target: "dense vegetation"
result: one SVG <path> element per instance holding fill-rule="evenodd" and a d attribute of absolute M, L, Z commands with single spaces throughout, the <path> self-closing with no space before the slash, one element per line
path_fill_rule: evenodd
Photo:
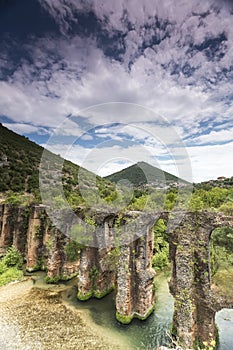
<path fill-rule="evenodd" d="M 109 181 L 116 183 L 121 180 L 126 179 L 136 187 L 142 186 L 142 185 L 154 183 L 155 184 L 168 184 L 176 182 L 180 182 L 187 183 L 186 181 L 179 178 L 173 175 L 151 165 L 144 162 L 139 162 L 133 165 L 113 174 L 106 177 Z"/>
<path fill-rule="evenodd" d="M 3 193 L 9 202 L 15 204 L 24 203 L 30 199 L 34 201 L 41 202 L 39 187 L 39 169 L 42 155 L 45 149 L 26 138 L 17 134 L 0 124 L 0 169 L 1 173 L 0 180 L 0 193 Z M 84 204 L 83 196 L 80 194 L 78 176 L 80 169 L 83 173 L 84 180 L 82 186 L 91 189 L 90 193 L 95 193 L 94 188 L 98 191 L 100 198 L 111 198 L 112 194 L 114 197 L 114 185 L 98 176 L 96 176 L 90 172 L 69 161 L 63 159 L 59 156 L 47 151 L 46 153 L 48 158 L 51 157 L 53 166 L 64 161 L 62 170 L 62 180 L 64 193 L 70 204 L 75 206 Z M 60 193 L 53 193 L 55 203 L 59 208 L 63 200 Z M 47 181 L 52 180 L 52 175 L 48 170 L 47 177 Z"/>
<path fill-rule="evenodd" d="M 20 253 L 16 248 L 12 247 L 10 247 L 7 252 L 5 256 L 0 261 L 0 286 L 4 285 L 13 281 L 22 279 L 23 275 L 22 268 L 23 261 L 22 257 Z"/>
<path fill-rule="evenodd" d="M 214 284 L 217 285 L 220 290 L 220 292 L 232 298 L 232 290 L 233 268 L 233 227 L 222 227 L 224 228 L 219 228 L 215 230 L 212 234 L 211 239 L 211 265 L 212 279 Z"/>
<path fill-rule="evenodd" d="M 62 182 L 65 197 L 72 207 L 83 206 L 96 206 L 110 209 L 147 211 L 154 210 L 165 210 L 170 211 L 175 208 L 186 209 L 194 212 L 203 210 L 220 211 L 227 215 L 233 215 L 233 178 L 224 178 L 196 184 L 192 190 L 189 184 L 168 173 L 143 162 L 139 163 L 103 179 L 80 167 L 68 161 L 64 160 L 58 155 L 47 152 L 48 158 L 52 158 L 56 169 L 56 164 L 63 163 L 62 174 Z M 18 135 L 4 127 L 0 123 L 0 169 L 1 173 L 0 180 L 0 191 L 6 202 L 16 205 L 27 204 L 31 201 L 40 202 L 39 181 L 39 167 L 44 149 L 22 136 Z M 226 228 L 214 231 L 212 242 L 212 271 L 217 279 L 219 270 L 224 270 L 231 268 L 233 263 L 232 228 Z M 154 228 L 155 240 L 153 263 L 154 269 L 165 269 L 168 265 L 168 238 L 165 223 L 160 219 Z M 59 191 L 52 175 L 48 171 L 44 180 L 49 184 L 51 180 L 53 184 L 47 194 L 53 198 L 53 205 L 60 209 L 64 204 L 64 198 Z M 76 259 L 74 246 L 70 245 L 66 249 L 70 260 Z M 135 187 L 119 185 L 119 180 L 128 179 Z M 182 182 L 182 187 L 171 186 L 175 182 Z M 80 187 L 79 178 L 80 170 L 82 174 L 82 183 Z M 6 263 L 1 261 L 2 272 Z M 169 189 L 164 185 L 170 184 Z M 107 180 L 115 182 L 114 184 Z"/>
<path fill-rule="evenodd" d="M 168 237 L 167 228 L 163 220 L 159 219 L 156 224 L 154 228 L 154 248 L 152 261 L 152 265 L 155 270 L 162 270 L 166 269 L 169 265 L 169 248 Z"/>
<path fill-rule="evenodd" d="M 181 189 L 174 187 L 167 188 L 163 190 L 159 189 L 155 186 L 145 186 L 145 180 L 147 184 L 163 181 L 165 176 L 166 180 L 171 183 L 177 181 L 177 177 L 162 171 L 146 163 L 141 162 L 106 178 L 117 181 L 127 178 L 135 185 L 133 189 L 124 185 L 120 188 L 113 184 L 70 162 L 65 160 L 63 164 L 62 173 L 62 179 L 64 194 L 70 205 L 74 207 L 81 206 L 92 206 L 96 205 L 101 207 L 137 210 L 171 210 L 175 207 L 188 209 L 193 211 L 205 209 L 212 210 L 219 210 L 228 215 L 233 213 L 233 192 L 232 179 L 225 179 L 221 181 L 212 181 L 195 185 L 191 200 L 190 199 L 190 188 L 188 184 L 184 182 L 185 187 Z M 0 192 L 4 194 L 6 202 L 18 205 L 21 203 L 25 204 L 28 201 L 41 201 L 39 189 L 39 167 L 44 149 L 26 138 L 15 133 L 9 130 L 0 124 L 0 169 L 1 173 L 0 182 Z M 57 208 L 61 208 L 64 203 L 64 197 L 59 193 L 59 189 L 54 185 L 49 195 L 53 197 L 53 203 Z M 60 156 L 47 152 L 49 157 L 53 158 L 53 163 L 60 164 L 63 160 Z M 54 181 L 53 177 L 50 172 L 46 174 L 45 182 Z M 82 173 L 82 183 L 80 187 L 79 178 L 80 170 Z M 216 187 L 217 183 L 222 186 Z"/>

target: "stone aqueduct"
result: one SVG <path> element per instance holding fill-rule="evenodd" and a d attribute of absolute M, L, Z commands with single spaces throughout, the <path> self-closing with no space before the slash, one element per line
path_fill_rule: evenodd
<path fill-rule="evenodd" d="M 153 310 L 156 297 L 156 293 L 154 289 L 154 280 L 155 274 L 151 264 L 154 242 L 153 226 L 160 217 L 168 222 L 170 254 L 170 258 L 172 265 L 172 275 L 169 287 L 174 299 L 173 329 L 185 348 L 193 348 L 197 340 L 210 343 L 216 336 L 215 313 L 224 307 L 233 309 L 233 300 L 226 300 L 211 288 L 210 253 L 210 241 L 211 233 L 215 228 L 223 226 L 233 226 L 233 217 L 227 217 L 219 213 L 205 212 L 192 213 L 188 212 L 176 212 L 171 214 L 164 212 L 146 213 L 140 216 L 140 220 L 133 220 L 139 216 L 137 212 L 129 213 L 119 219 L 116 214 L 100 212 L 88 213 L 95 220 L 95 229 L 93 233 L 93 246 L 86 247 L 81 249 L 79 258 L 74 261 L 68 261 L 66 246 L 72 241 L 69 235 L 71 227 L 82 223 L 88 212 L 78 208 L 74 216 L 66 218 L 63 230 L 58 230 L 50 221 L 43 206 L 34 206 L 29 208 L 17 207 L 1 204 L 0 209 L 0 253 L 3 254 L 9 246 L 13 245 L 20 250 L 25 257 L 28 272 L 44 268 L 47 272 L 47 278 L 52 281 L 58 279 L 68 279 L 77 275 L 78 299 L 85 300 L 93 296 L 99 298 L 107 294 L 116 286 L 116 317 L 120 322 L 128 323 L 135 317 L 145 320 Z M 126 222 L 130 223 L 125 230 Z"/>

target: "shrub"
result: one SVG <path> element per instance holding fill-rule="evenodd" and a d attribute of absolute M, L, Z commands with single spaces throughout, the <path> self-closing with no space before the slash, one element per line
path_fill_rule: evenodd
<path fill-rule="evenodd" d="M 168 266 L 169 264 L 168 252 L 168 248 L 166 247 L 159 252 L 155 253 L 155 254 L 152 259 L 152 265 L 154 269 L 158 269 L 162 270 Z"/>
<path fill-rule="evenodd" d="M 21 253 L 13 246 L 9 248 L 8 248 L 6 256 L 3 259 L 4 262 L 7 267 L 11 267 L 15 266 L 16 267 L 21 268 L 23 263 L 23 259 Z"/>
<path fill-rule="evenodd" d="M 65 247 L 65 252 L 67 256 L 68 261 L 72 262 L 76 261 L 80 258 L 81 248 L 82 250 L 82 245 L 79 243 L 75 241 L 70 241 Z"/>

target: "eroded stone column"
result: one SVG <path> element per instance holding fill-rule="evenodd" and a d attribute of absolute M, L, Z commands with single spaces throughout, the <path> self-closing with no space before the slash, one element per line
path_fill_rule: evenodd
<path fill-rule="evenodd" d="M 216 299 L 213 295 L 211 287 L 210 254 L 210 238 L 212 230 L 221 224 L 216 218 L 216 213 L 201 212 L 197 213 L 175 214 L 176 218 L 180 215 L 182 215 L 182 219 L 179 224 L 170 234 L 170 256 L 172 263 L 172 278 L 170 284 L 170 290 L 175 300 L 175 308 L 173 320 L 173 328 L 178 340 L 184 348 L 193 348 L 195 343 L 213 345 L 217 335 L 215 323 L 215 313 L 219 307 L 216 303 Z"/>
<path fill-rule="evenodd" d="M 41 268 L 42 261 L 43 247 L 43 237 L 45 233 L 45 228 L 43 224 L 43 220 L 45 216 L 45 212 L 44 207 L 38 206 L 32 207 L 31 213 L 29 219 L 27 235 L 27 264 L 26 268 L 29 272 L 37 270 Z"/>
<path fill-rule="evenodd" d="M 114 246 L 115 234 L 113 230 L 113 219 L 102 220 L 101 222 L 96 221 L 98 225 L 93 233 L 93 240 L 95 243 L 95 247 L 87 247 L 83 249 L 81 253 L 78 277 L 78 299 L 82 300 L 86 300 L 92 297 L 101 298 L 113 290 L 115 286 L 117 258 L 118 259 L 116 250 Z"/>
<path fill-rule="evenodd" d="M 134 315 L 134 311 L 132 307 L 133 302 L 132 289 L 132 268 L 130 265 L 131 254 L 131 250 L 130 246 L 121 246 L 118 269 L 117 274 L 117 284 L 116 307 L 116 317 L 118 321 L 125 324 L 130 323 Z"/>
<path fill-rule="evenodd" d="M 155 272 L 154 271 L 151 264 L 154 244 L 154 237 L 151 225 L 147 224 L 140 228 L 140 230 L 144 229 L 144 235 L 141 231 L 140 238 L 135 235 L 135 240 L 128 245 L 124 245 L 120 247 L 121 252 L 120 253 L 119 264 L 117 274 L 116 318 L 119 321 L 126 324 L 131 322 L 134 317 L 141 319 L 146 319 L 153 310 L 155 302 L 154 281 Z"/>
<path fill-rule="evenodd" d="M 2 205 L 1 206 L 1 219 L 0 240 L 0 251 L 3 255 L 5 253 L 7 248 L 8 248 L 12 245 L 13 241 L 13 233 L 15 222 L 15 214 L 16 208 L 10 205 L 4 204 Z"/>
<path fill-rule="evenodd" d="M 21 253 L 23 255 L 25 255 L 27 240 L 28 223 L 30 214 L 30 207 L 18 207 L 17 209 L 13 231 L 13 244 L 17 250 L 18 249 Z"/>

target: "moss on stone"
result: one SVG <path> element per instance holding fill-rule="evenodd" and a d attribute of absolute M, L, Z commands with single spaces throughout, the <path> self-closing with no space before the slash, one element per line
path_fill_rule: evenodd
<path fill-rule="evenodd" d="M 129 324 L 132 320 L 135 317 L 132 315 L 123 315 L 118 312 L 116 312 L 116 317 L 117 321 L 123 324 Z"/>
<path fill-rule="evenodd" d="M 113 291 L 115 287 L 114 286 L 113 284 L 112 286 L 101 292 L 95 291 L 94 292 L 94 297 L 98 299 L 100 299 L 104 297 L 108 294 Z"/>
<path fill-rule="evenodd" d="M 151 315 L 155 308 L 155 305 L 153 305 L 144 316 L 142 316 L 136 313 L 129 315 L 123 315 L 118 312 L 116 312 L 116 317 L 117 321 L 118 321 L 123 324 L 128 324 L 135 318 L 136 318 L 143 321 L 145 320 Z"/>
<path fill-rule="evenodd" d="M 85 294 L 80 293 L 82 292 L 78 292 L 77 295 L 78 300 L 82 301 L 86 301 L 90 299 L 92 296 L 93 295 L 92 292 L 88 292 Z"/>
<path fill-rule="evenodd" d="M 135 314 L 135 315 L 134 317 L 138 319 L 143 321 L 147 319 L 153 312 L 155 309 L 155 304 L 150 308 L 152 309 L 149 309 L 147 313 L 143 316 L 139 315 L 140 314 Z"/>
<path fill-rule="evenodd" d="M 53 277 L 46 276 L 45 278 L 45 282 L 49 284 L 55 284 L 60 280 L 60 276 L 57 275 Z"/>
<path fill-rule="evenodd" d="M 78 275 L 78 272 L 76 272 L 70 275 L 62 275 L 60 279 L 63 281 L 67 281 L 70 280 Z"/>

